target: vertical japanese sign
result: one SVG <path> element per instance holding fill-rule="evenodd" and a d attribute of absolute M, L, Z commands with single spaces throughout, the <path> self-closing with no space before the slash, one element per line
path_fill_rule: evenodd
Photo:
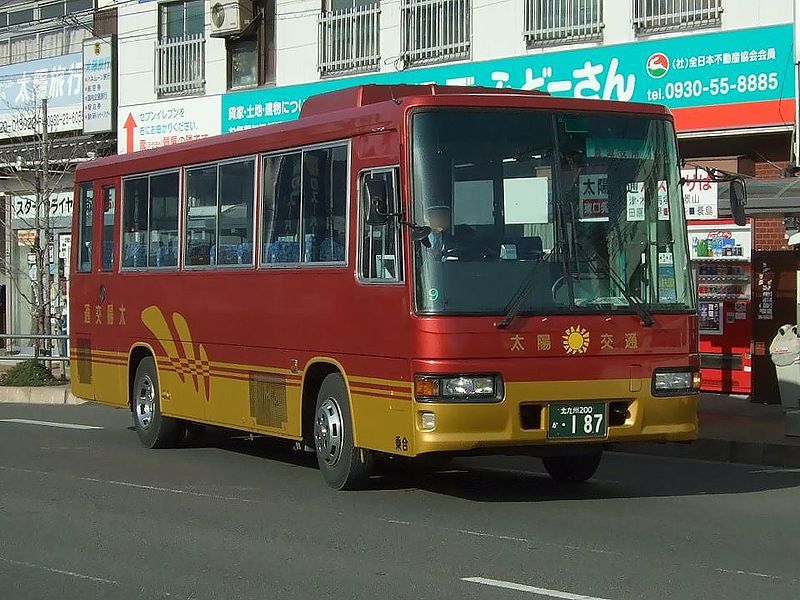
<path fill-rule="evenodd" d="M 628 222 L 643 222 L 645 219 L 645 182 L 633 182 L 626 185 L 626 218 Z"/>
<path fill-rule="evenodd" d="M 607 174 L 591 174 L 589 175 L 581 175 L 579 179 L 580 219 L 585 221 L 590 220 L 608 220 L 608 178 Z"/>
<path fill-rule="evenodd" d="M 115 109 L 113 50 L 112 38 L 92 38 L 84 40 L 83 51 L 83 129 L 85 133 L 100 133 L 114 131 Z"/>
<path fill-rule="evenodd" d="M 41 131 L 41 104 L 43 99 L 48 99 L 48 128 L 50 132 L 61 132 L 81 129 L 83 124 L 83 112 L 82 55 L 77 53 L 68 55 L 9 65 L 0 67 L 0 138 L 19 137 L 29 136 Z"/>

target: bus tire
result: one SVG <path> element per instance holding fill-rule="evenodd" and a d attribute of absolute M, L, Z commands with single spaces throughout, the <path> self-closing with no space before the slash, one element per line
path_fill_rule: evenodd
<path fill-rule="evenodd" d="M 588 454 L 569 456 L 551 456 L 542 458 L 546 470 L 552 479 L 557 482 L 574 483 L 584 482 L 590 479 L 596 472 L 599 466 L 602 456 L 602 449 Z"/>
<path fill-rule="evenodd" d="M 160 394 L 154 358 L 149 356 L 142 359 L 138 364 L 131 393 L 131 406 L 135 428 L 141 442 L 146 448 L 166 448 L 173 447 L 178 444 L 184 432 L 184 427 L 180 420 L 162 415 L 160 407 Z"/>
<path fill-rule="evenodd" d="M 356 448 L 354 444 L 352 419 L 348 395 L 344 380 L 339 373 L 331 373 L 325 377 L 318 392 L 314 415 L 314 444 L 320 470 L 327 484 L 336 490 L 351 490 L 365 487 L 372 472 L 373 458 L 368 450 Z"/>

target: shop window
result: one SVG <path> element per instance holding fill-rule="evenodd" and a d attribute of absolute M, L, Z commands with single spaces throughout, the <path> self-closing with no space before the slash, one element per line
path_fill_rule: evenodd
<path fill-rule="evenodd" d="M 254 4 L 254 18 L 250 25 L 239 36 L 226 39 L 228 71 L 228 89 L 235 89 L 260 86 L 275 83 L 275 60 L 276 56 L 275 43 L 275 0 L 256 0 Z"/>

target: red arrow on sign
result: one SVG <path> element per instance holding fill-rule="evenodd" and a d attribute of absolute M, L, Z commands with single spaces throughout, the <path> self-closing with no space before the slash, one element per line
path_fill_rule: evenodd
<path fill-rule="evenodd" d="M 133 153 L 134 143 L 134 131 L 137 125 L 131 113 L 130 112 L 123 126 L 126 131 L 126 153 Z"/>

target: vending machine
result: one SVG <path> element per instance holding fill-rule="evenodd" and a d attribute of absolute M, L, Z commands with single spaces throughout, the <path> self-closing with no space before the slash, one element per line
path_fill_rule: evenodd
<path fill-rule="evenodd" d="M 712 222 L 689 222 L 690 253 L 697 287 L 700 336 L 700 360 L 703 391 L 726 393 L 750 394 L 752 365 L 751 346 L 752 328 L 751 275 L 751 224 L 736 226 L 731 220 L 716 220 Z"/>

